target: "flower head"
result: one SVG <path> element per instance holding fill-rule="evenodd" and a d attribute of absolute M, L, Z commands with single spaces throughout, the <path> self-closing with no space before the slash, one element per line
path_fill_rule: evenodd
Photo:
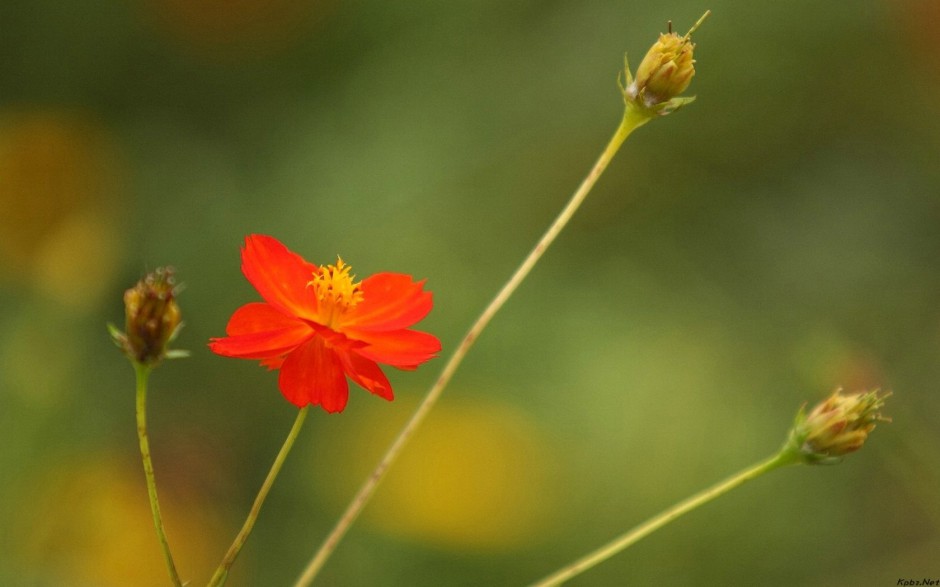
<path fill-rule="evenodd" d="M 125 332 L 122 333 L 110 325 L 112 338 L 132 361 L 145 365 L 155 365 L 168 356 L 180 356 L 181 351 L 169 351 L 167 345 L 174 338 L 181 326 L 181 313 L 175 299 L 177 289 L 174 280 L 172 268 L 160 268 L 142 278 L 133 288 L 127 289 L 124 295 L 125 309 Z"/>
<path fill-rule="evenodd" d="M 684 37 L 672 32 L 670 23 L 670 33 L 663 33 L 648 51 L 638 68 L 635 78 L 631 74 L 628 63 L 625 68 L 627 86 L 622 88 L 625 101 L 629 105 L 658 114 L 667 114 L 695 99 L 677 97 L 687 89 L 695 72 L 693 54 L 695 45 L 691 41 L 691 35 L 711 12 L 706 12 Z"/>
<path fill-rule="evenodd" d="M 423 281 L 414 281 L 411 276 L 395 273 L 379 273 L 357 282 L 349 266 L 341 258 L 333 265 L 316 266 L 288 249 L 274 237 L 251 234 L 242 250 L 242 272 L 265 301 L 246 304 L 235 311 L 228 323 L 225 337 L 211 339 L 211 351 L 223 356 L 259 360 L 266 368 L 279 370 L 279 388 L 286 399 L 297 406 L 320 405 L 328 412 L 342 412 L 348 400 L 348 378 L 370 392 L 388 400 L 394 399 L 391 387 L 378 362 L 409 371 L 437 355 L 442 345 L 432 334 L 408 329 L 427 315 L 432 307 L 432 294 L 423 290 Z"/>
<path fill-rule="evenodd" d="M 788 446 L 799 454 L 804 462 L 815 464 L 828 464 L 838 462 L 843 456 L 861 448 L 878 421 L 891 421 L 879 413 L 888 394 L 881 394 L 878 390 L 862 393 L 843 395 L 838 388 L 830 397 L 816 406 L 807 414 L 804 407 L 799 411 L 789 437 Z"/>

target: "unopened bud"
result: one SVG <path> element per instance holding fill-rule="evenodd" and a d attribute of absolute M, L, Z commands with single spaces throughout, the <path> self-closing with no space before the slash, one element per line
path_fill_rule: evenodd
<path fill-rule="evenodd" d="M 112 336 L 116 342 L 132 360 L 140 364 L 153 365 L 161 361 L 168 353 L 167 345 L 172 340 L 181 324 L 181 314 L 175 299 L 176 291 L 172 268 L 160 268 L 146 276 L 124 294 L 126 324 L 124 333 L 116 332 L 112 326 Z"/>
<path fill-rule="evenodd" d="M 640 64 L 634 78 L 629 70 L 629 64 L 626 68 L 627 85 L 623 89 L 624 97 L 628 104 L 658 113 L 665 114 L 695 99 L 677 97 L 687 89 L 695 72 L 693 54 L 695 45 L 691 41 L 691 35 L 711 12 L 707 11 L 683 37 L 674 32 L 663 33 L 649 50 Z"/>
<path fill-rule="evenodd" d="M 799 453 L 803 461 L 812 464 L 827 464 L 837 462 L 844 456 L 861 448 L 878 421 L 891 421 L 879 413 L 890 393 L 882 394 L 878 390 L 862 393 L 844 395 L 837 389 L 831 396 L 816 406 L 807 414 L 803 408 L 798 413 L 788 441 L 788 447 Z"/>

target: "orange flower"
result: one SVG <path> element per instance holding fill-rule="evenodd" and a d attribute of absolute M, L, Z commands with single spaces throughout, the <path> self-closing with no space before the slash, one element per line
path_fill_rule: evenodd
<path fill-rule="evenodd" d="M 347 377 L 370 392 L 388 400 L 394 399 L 391 387 L 378 362 L 409 371 L 433 357 L 441 350 L 440 342 L 433 334 L 407 329 L 425 317 L 432 308 L 432 294 L 423 290 L 424 281 L 415 282 L 411 276 L 397 273 L 378 273 L 358 282 L 341 259 L 334 265 L 316 267 L 269 235 L 249 235 L 242 251 L 242 272 L 266 302 L 248 303 L 235 311 L 226 328 L 227 337 L 212 339 L 209 345 L 212 351 L 223 356 L 258 360 L 270 369 L 279 369 L 279 387 L 286 399 L 297 406 L 320 405 L 328 412 L 342 412 L 348 400 Z"/>

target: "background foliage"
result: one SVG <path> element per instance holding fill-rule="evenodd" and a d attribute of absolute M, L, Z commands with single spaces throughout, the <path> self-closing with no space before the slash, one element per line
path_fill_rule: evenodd
<path fill-rule="evenodd" d="M 12 585 L 165 585 L 133 431 L 133 371 L 111 345 L 103 324 L 122 318 L 121 293 L 148 269 L 171 263 L 187 288 L 180 299 L 187 325 L 178 343 L 194 356 L 160 367 L 150 382 L 151 439 L 168 532 L 183 576 L 203 584 L 233 537 L 295 414 L 263 368 L 209 354 L 205 341 L 221 334 L 230 312 L 256 295 L 239 273 L 238 248 L 247 232 L 270 233 L 317 263 L 343 256 L 360 276 L 387 269 L 427 277 L 437 308 L 421 326 L 440 335 L 448 353 L 580 181 L 618 122 L 623 107 L 614 82 L 625 50 L 637 61 L 670 17 L 683 32 L 708 7 L 715 13 L 699 33 L 695 105 L 635 133 L 567 231 L 480 341 L 428 423 L 323 572 L 323 585 L 512 585 L 533 581 L 677 500 L 777 449 L 799 404 L 821 398 L 834 387 L 894 389 L 888 411 L 896 422 L 881 427 L 865 451 L 834 468 L 784 470 L 704 509 L 578 579 L 573 585 L 654 584 L 881 585 L 938 574 L 940 296 L 940 121 L 940 4 L 923 0 L 818 3 L 558 1 L 342 2 L 330 0 L 7 1 L 0 4 L 0 536 L 0 583 Z M 290 585 L 442 365 L 440 360 L 413 374 L 393 374 L 398 399 L 390 404 L 355 390 L 344 414 L 311 416 L 230 579 L 230 585 Z"/>

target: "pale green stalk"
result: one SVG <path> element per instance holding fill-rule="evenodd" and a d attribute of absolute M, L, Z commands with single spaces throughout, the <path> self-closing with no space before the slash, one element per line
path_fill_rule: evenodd
<path fill-rule="evenodd" d="M 549 587 L 561 584 L 615 555 L 662 527 L 704 504 L 709 502 L 739 486 L 768 472 L 783 466 L 800 462 L 801 458 L 798 452 L 785 446 L 779 453 L 744 470 L 713 486 L 678 503 L 598 549 L 559 570 L 530 587 Z"/>
<path fill-rule="evenodd" d="M 401 431 L 371 474 L 366 480 L 295 584 L 299 587 L 310 585 L 324 565 L 343 537 L 370 499 L 376 488 L 405 445 L 422 422 L 436 402 L 470 349 L 493 317 L 511 296 L 572 217 L 593 187 L 626 138 L 635 130 L 650 120 L 651 113 L 628 106 L 618 128 L 592 169 L 561 212 L 512 276 L 473 324 L 408 422 Z"/>
<path fill-rule="evenodd" d="M 172 582 L 176 587 L 182 586 L 170 549 L 164 530 L 157 493 L 155 477 L 150 452 L 146 420 L 146 406 L 147 384 L 151 367 L 141 363 L 133 362 L 136 376 L 136 414 L 137 430 L 140 448 L 155 528 L 162 550 L 169 575 Z"/>
<path fill-rule="evenodd" d="M 223 585 L 227 577 L 229 570 L 243 547 L 256 521 L 261 508 L 279 472 L 299 433 L 306 418 L 310 406 L 308 404 L 299 410 L 293 425 L 256 497 L 251 509 L 243 525 L 208 584 L 209 587 L 217 587 Z"/>

